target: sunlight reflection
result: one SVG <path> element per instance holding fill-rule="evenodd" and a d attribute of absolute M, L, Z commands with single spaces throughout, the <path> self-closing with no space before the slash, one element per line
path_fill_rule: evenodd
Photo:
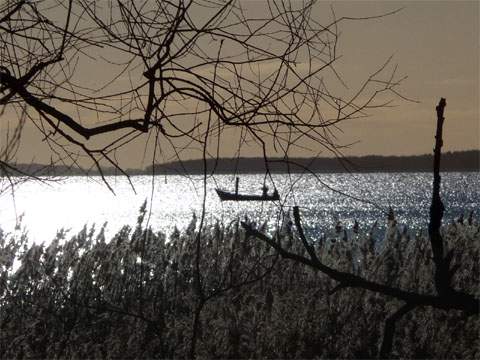
<path fill-rule="evenodd" d="M 22 223 L 36 242 L 51 241 L 59 228 L 70 229 L 70 236 L 82 229 L 84 225 L 91 226 L 95 223 L 97 229 L 107 222 L 107 239 L 125 225 L 135 226 L 140 207 L 147 199 L 147 215 L 146 220 L 153 229 L 170 233 L 176 225 L 180 230 L 189 224 L 193 214 L 200 215 L 202 202 L 203 190 L 201 181 L 194 181 L 182 176 L 157 177 L 152 188 L 152 178 L 148 176 L 132 177 L 136 192 L 135 194 L 125 177 L 108 177 L 117 195 L 110 192 L 98 178 L 70 177 L 49 185 L 33 182 L 25 183 L 15 191 L 15 204 L 8 195 L 4 195 L 0 204 L 1 227 L 6 231 L 12 231 L 18 215 L 24 214 Z M 394 174 L 321 174 L 321 178 L 325 183 L 351 195 L 375 202 L 386 211 L 390 205 L 394 208 L 400 223 L 405 223 L 412 229 L 426 226 L 430 197 L 431 175 L 424 173 Z M 284 175 L 274 175 L 276 185 L 283 200 L 289 194 L 284 204 L 286 210 L 296 204 L 301 207 L 305 227 L 317 234 L 331 228 L 339 219 L 344 225 L 351 226 L 356 218 L 364 228 L 370 226 L 377 220 L 382 224 L 384 216 L 381 210 L 367 203 L 363 203 L 335 193 L 325 188 L 309 176 L 299 178 L 293 189 L 293 194 L 289 193 L 289 179 Z M 220 175 L 208 183 L 206 207 L 208 211 L 206 220 L 211 223 L 217 220 L 227 222 L 247 216 L 258 224 L 265 222 L 272 228 L 279 222 L 279 204 L 275 202 L 221 202 L 214 191 L 216 186 L 229 190 L 234 190 L 234 178 L 230 175 Z M 480 177 L 478 173 L 448 173 L 443 176 L 443 197 L 447 209 L 446 218 L 458 216 L 461 211 L 467 211 L 480 204 Z M 255 194 L 260 194 L 264 175 L 241 175 L 240 192 Z"/>

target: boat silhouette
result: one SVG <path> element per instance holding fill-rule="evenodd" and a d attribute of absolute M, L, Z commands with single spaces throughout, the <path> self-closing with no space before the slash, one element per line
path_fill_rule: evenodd
<path fill-rule="evenodd" d="M 235 192 L 234 193 L 223 190 L 217 188 L 215 189 L 221 201 L 276 201 L 280 199 L 277 189 L 276 188 L 271 195 L 267 193 L 268 189 L 265 185 L 263 188 L 263 192 L 261 195 L 245 194 L 239 194 L 238 189 L 239 177 L 236 180 Z"/>

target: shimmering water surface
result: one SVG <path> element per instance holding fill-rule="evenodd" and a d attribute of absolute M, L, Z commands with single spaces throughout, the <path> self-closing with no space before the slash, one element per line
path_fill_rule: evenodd
<path fill-rule="evenodd" d="M 109 177 L 108 180 L 117 195 L 110 192 L 100 178 L 70 177 L 46 184 L 35 182 L 26 183 L 16 189 L 14 198 L 7 192 L 0 197 L 0 226 L 6 231 L 12 231 L 19 216 L 23 214 L 22 224 L 28 231 L 30 238 L 37 242 L 50 241 L 60 228 L 71 229 L 69 234 L 74 234 L 86 224 L 90 226 L 94 223 L 99 226 L 108 221 L 107 236 L 112 235 L 124 225 L 134 225 L 143 201 L 148 200 L 147 209 L 151 209 L 148 221 L 152 229 L 170 232 L 176 225 L 180 230 L 190 223 L 193 213 L 200 214 L 202 207 L 203 187 L 201 177 L 170 176 L 162 177 L 136 176 L 131 178 L 135 193 L 125 177 Z M 368 174 L 317 174 L 318 178 L 311 175 L 274 175 L 275 184 L 282 198 L 280 202 L 221 202 L 214 191 L 215 187 L 233 190 L 235 181 L 232 175 L 219 175 L 208 180 L 206 205 L 208 222 L 217 219 L 227 222 L 247 216 L 258 222 L 266 221 L 273 228 L 280 217 L 279 210 L 282 205 L 286 211 L 295 204 L 301 206 L 304 226 L 312 233 L 318 234 L 332 229 L 337 220 L 350 227 L 356 218 L 362 227 L 369 227 L 378 219 L 380 227 L 384 223 L 385 213 L 390 205 L 395 211 L 399 222 L 414 230 L 426 227 L 431 193 L 432 175 L 428 173 L 372 173 Z M 445 220 L 450 221 L 464 212 L 476 210 L 478 215 L 480 200 L 480 173 L 444 173 L 442 179 L 442 196 L 446 209 Z M 261 193 L 264 175 L 241 175 L 240 193 Z M 330 189 L 326 185 L 351 196 L 343 196 Z M 351 197 L 368 201 L 359 201 Z"/>

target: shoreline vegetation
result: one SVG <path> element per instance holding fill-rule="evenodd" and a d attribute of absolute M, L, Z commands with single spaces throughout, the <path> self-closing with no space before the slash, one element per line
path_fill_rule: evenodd
<path fill-rule="evenodd" d="M 373 155 L 357 157 L 348 157 L 344 160 L 333 158 L 290 158 L 288 162 L 281 158 L 270 158 L 268 163 L 269 171 L 273 173 L 302 173 L 307 168 L 314 173 L 339 173 L 352 172 L 357 173 L 380 172 L 431 172 L 433 155 L 426 155 L 398 156 L 385 156 Z M 207 168 L 209 172 L 215 169 L 215 174 L 253 174 L 258 173 L 262 174 L 266 172 L 265 162 L 264 158 L 241 158 L 235 159 L 222 158 L 218 159 L 207 159 Z M 143 169 L 126 169 L 127 175 L 164 175 L 203 174 L 203 159 L 177 161 L 161 164 L 156 164 L 153 169 L 151 165 Z M 441 172 L 480 172 L 480 150 L 447 152 L 442 155 Z M 97 169 L 85 169 L 56 165 L 52 166 L 43 164 L 32 163 L 30 164 L 14 164 L 16 168 L 24 174 L 31 174 L 37 176 L 82 176 L 87 175 L 92 176 L 101 175 Z M 116 168 L 108 167 L 102 170 L 104 175 L 122 175 Z M 0 177 L 5 175 L 0 169 Z M 11 177 L 14 173 L 8 172 Z"/>
<path fill-rule="evenodd" d="M 2 301 L 0 351 L 1 358 L 70 358 L 188 358 L 192 328 L 192 313 L 196 310 L 195 272 L 200 271 L 203 287 L 208 300 L 202 311 L 195 356 L 204 358 L 374 358 L 378 351 L 384 320 L 399 304 L 398 300 L 361 289 L 340 289 L 335 281 L 311 268 L 281 258 L 270 246 L 248 234 L 238 222 L 227 224 L 218 223 L 204 226 L 200 234 L 201 258 L 196 258 L 196 239 L 198 235 L 198 220 L 194 217 L 185 231 L 176 231 L 169 237 L 145 227 L 146 205 L 141 210 L 136 227 L 126 226 L 107 242 L 103 230 L 86 229 L 67 240 L 65 232 L 59 232 L 56 239 L 48 244 L 29 244 L 26 234 L 0 234 L 0 297 Z M 368 228 L 361 227 L 348 236 L 340 229 L 337 237 L 318 239 L 313 244 L 315 253 L 324 264 L 379 282 L 412 291 L 434 295 L 432 253 L 426 233 L 411 237 L 399 229 L 391 216 L 384 240 L 374 238 Z M 422 307 L 408 314 L 399 322 L 391 356 L 397 358 L 478 358 L 480 322 L 478 316 L 466 316 L 461 312 Z M 479 297 L 480 224 L 471 216 L 442 227 L 441 232 L 449 249 L 458 249 L 450 261 L 456 269 L 454 280 L 460 290 Z M 278 240 L 288 249 L 300 255 L 307 255 L 296 231 L 287 226 L 278 230 Z M 248 223 L 262 232 L 262 224 Z"/>

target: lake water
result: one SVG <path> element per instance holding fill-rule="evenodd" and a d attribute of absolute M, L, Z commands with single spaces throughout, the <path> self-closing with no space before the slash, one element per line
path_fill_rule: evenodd
<path fill-rule="evenodd" d="M 23 215 L 22 224 L 27 230 L 31 239 L 37 242 L 49 242 L 60 228 L 71 229 L 69 233 L 73 234 L 81 229 L 85 224 L 101 226 L 104 222 L 108 222 L 107 235 L 111 236 L 124 225 L 135 225 L 141 204 L 147 199 L 149 213 L 148 224 L 155 230 L 171 232 L 176 225 L 180 230 L 190 223 L 193 213 L 200 214 L 202 209 L 203 189 L 202 177 L 170 176 L 165 177 L 135 176 L 131 178 L 135 192 L 125 177 L 106 177 L 116 194 L 109 191 L 99 177 L 71 177 L 59 179 L 49 183 L 29 182 L 17 187 L 13 198 L 11 193 L 5 191 L 0 198 L 0 225 L 4 231 L 12 231 L 19 216 Z M 215 187 L 233 190 L 235 182 L 233 175 L 217 175 L 208 179 L 206 207 L 208 221 L 212 222 L 217 219 L 226 222 L 247 216 L 260 223 L 266 221 L 273 228 L 280 218 L 280 209 L 287 211 L 294 205 L 300 205 L 304 225 L 310 233 L 317 234 L 330 231 L 338 220 L 350 227 L 356 218 L 363 228 L 369 227 L 378 219 L 380 227 L 384 224 L 385 214 L 390 206 L 394 209 L 399 222 L 407 225 L 413 231 L 427 226 L 433 176 L 429 173 L 370 173 L 366 174 L 319 174 L 315 177 L 311 175 L 274 175 L 273 179 L 281 197 L 281 202 L 221 202 L 214 191 Z M 480 173 L 445 173 L 442 177 L 442 197 L 446 208 L 445 221 L 449 221 L 474 209 L 479 216 L 480 192 Z M 260 194 L 264 175 L 241 175 L 239 192 Z M 342 196 L 338 191 L 348 194 Z M 266 183 L 273 189 L 271 182 Z"/>

